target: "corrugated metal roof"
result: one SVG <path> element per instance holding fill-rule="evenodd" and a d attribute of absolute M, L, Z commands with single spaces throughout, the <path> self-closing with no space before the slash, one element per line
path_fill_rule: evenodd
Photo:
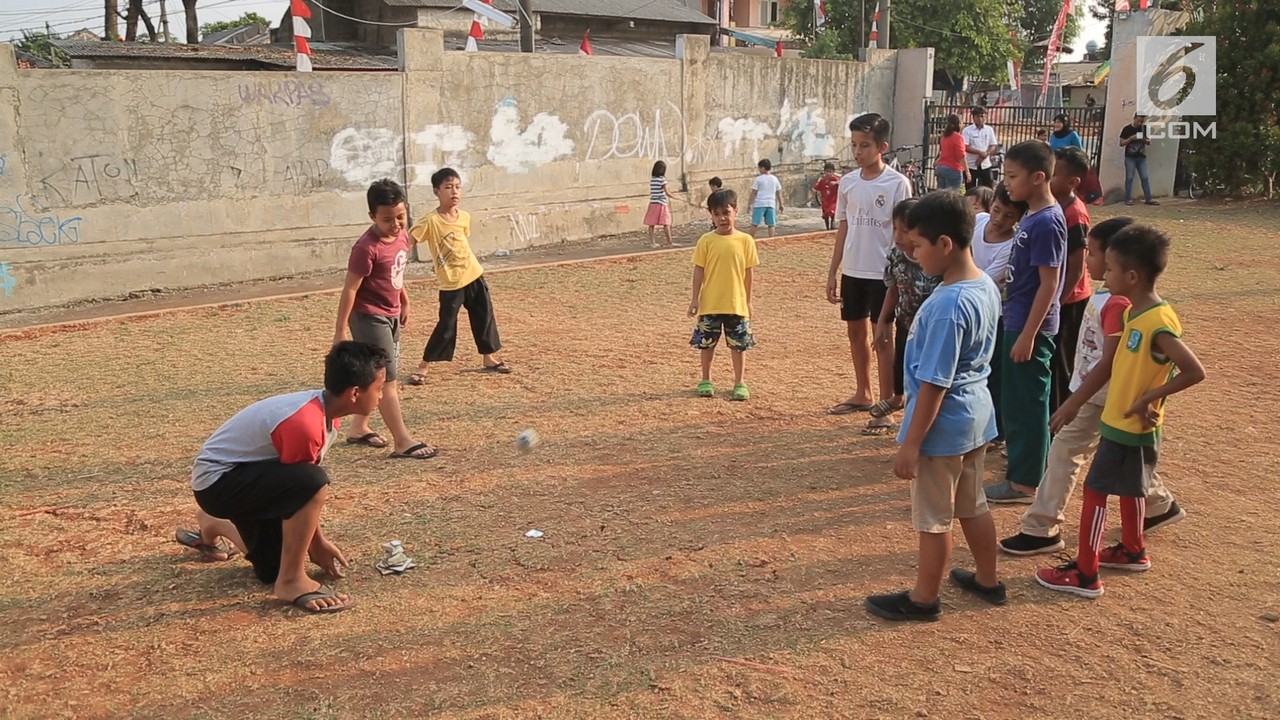
<path fill-rule="evenodd" d="M 207 60 L 256 62 L 290 68 L 296 66 L 296 55 L 292 45 L 250 45 L 243 46 L 191 45 L 172 43 L 138 43 L 70 40 L 54 40 L 54 44 L 72 58 L 115 58 Z M 396 56 L 376 55 L 358 51 L 336 45 L 316 42 L 311 44 L 313 68 L 326 70 L 363 69 L 393 70 L 399 68 Z"/>
<path fill-rule="evenodd" d="M 534 14 L 587 16 L 591 17 L 609 17 L 638 20 L 650 20 L 668 22 L 713 25 L 717 24 L 714 19 L 700 12 L 691 9 L 679 0 L 656 0 L 645 4 L 637 0 L 536 0 L 534 4 Z M 460 0 L 382 0 L 385 4 L 393 6 L 450 9 L 460 6 Z M 494 0 L 494 7 L 514 15 L 515 3 L 511 0 Z"/>
<path fill-rule="evenodd" d="M 630 57 L 675 58 L 675 41 L 641 40 L 623 40 L 592 37 L 591 42 L 594 55 L 603 56 Z M 581 39 L 567 40 L 559 38 L 546 38 L 538 37 L 535 43 L 535 49 L 537 53 L 578 55 L 580 51 Z M 478 49 L 483 52 L 519 52 L 519 41 L 515 40 L 486 39 L 477 43 Z M 446 37 L 445 42 L 446 50 L 463 50 L 465 46 L 465 38 Z"/>

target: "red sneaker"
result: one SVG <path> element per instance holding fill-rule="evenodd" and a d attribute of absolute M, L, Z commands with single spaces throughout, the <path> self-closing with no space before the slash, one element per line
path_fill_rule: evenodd
<path fill-rule="evenodd" d="M 1151 566 L 1151 562 L 1144 549 L 1136 553 L 1131 553 L 1121 542 L 1102 550 L 1099 554 L 1099 563 L 1101 567 L 1139 572 L 1148 570 Z"/>
<path fill-rule="evenodd" d="M 1047 588 L 1058 591 L 1071 593 L 1090 598 L 1097 598 L 1103 594 L 1104 588 L 1098 577 L 1087 577 L 1082 574 L 1077 567 L 1074 560 L 1054 568 L 1044 568 L 1037 571 L 1035 576 L 1038 583 Z"/>

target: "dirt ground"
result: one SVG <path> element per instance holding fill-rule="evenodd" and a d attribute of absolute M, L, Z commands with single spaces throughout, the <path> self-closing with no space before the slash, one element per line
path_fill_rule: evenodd
<path fill-rule="evenodd" d="M 194 511 L 186 473 L 201 442 L 228 416 L 261 396 L 318 386 L 335 310 L 332 295 L 295 298 L 0 339 L 0 643 L 0 717 L 386 718 L 671 717 L 915 718 L 1272 718 L 1280 716 L 1280 577 L 1275 558 L 1277 392 L 1271 368 L 1280 346 L 1269 326 L 1280 316 L 1280 207 L 1173 203 L 1134 210 L 1172 233 L 1176 252 L 1163 286 L 1209 371 L 1208 381 L 1173 401 L 1160 469 L 1190 517 L 1150 537 L 1154 568 L 1140 575 L 1107 574 L 1107 594 L 1094 602 L 1042 590 L 1030 574 L 1053 558 L 1001 559 L 1011 604 L 996 609 L 945 588 L 942 622 L 899 626 L 871 618 L 861 607 L 865 594 L 907 586 L 915 575 L 907 486 L 892 476 L 892 443 L 858 435 L 863 417 L 828 417 L 821 410 L 851 390 L 851 369 L 837 312 L 822 298 L 829 240 L 763 243 L 754 324 L 761 343 L 747 358 L 752 401 L 728 403 L 728 359 L 716 362 L 719 398 L 693 397 L 698 364 L 687 343 L 688 252 L 498 274 L 491 280 L 512 376 L 480 375 L 469 352 L 405 394 L 405 411 L 415 434 L 443 448 L 439 459 L 417 463 L 337 444 L 325 462 L 334 480 L 324 528 L 354 561 L 351 577 L 338 585 L 361 605 L 337 616 L 307 616 L 269 598 L 242 560 L 204 565 L 172 540 Z M 432 287 L 417 284 L 404 362 L 412 363 L 431 326 Z M 420 567 L 386 579 L 373 568 L 383 542 L 399 538 Z M 530 426 L 546 439 L 534 453 L 518 455 L 512 441 Z M 1015 531 L 1019 509 L 994 510 L 1001 534 Z M 1068 539 L 1074 542 L 1078 501 L 1069 508 Z M 958 532 L 956 563 L 970 562 Z"/>

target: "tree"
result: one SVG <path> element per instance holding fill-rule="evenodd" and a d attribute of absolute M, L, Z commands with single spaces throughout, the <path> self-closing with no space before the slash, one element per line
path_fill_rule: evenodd
<path fill-rule="evenodd" d="M 119 40 L 117 21 L 119 12 L 118 7 L 118 0 L 105 0 L 104 9 L 104 34 L 103 39 L 109 41 Z"/>
<path fill-rule="evenodd" d="M 1235 0 L 1234 2 L 1204 3 L 1192 9 L 1194 20 L 1183 30 L 1182 35 L 1217 36 L 1216 54 L 1218 90 L 1215 117 L 1192 118 L 1202 123 L 1216 122 L 1217 138 L 1199 138 L 1191 142 L 1197 151 L 1194 157 L 1197 173 L 1221 183 L 1231 193 L 1258 193 L 1274 199 L 1280 172 L 1280 6 L 1270 0 Z"/>
<path fill-rule="evenodd" d="M 239 19 L 228 21 L 219 21 L 207 23 L 200 26 L 200 35 L 205 36 L 222 31 L 253 24 L 258 24 L 266 28 L 270 28 L 270 22 L 264 17 L 254 12 L 246 12 Z"/>
<path fill-rule="evenodd" d="M 137 41 L 137 26 L 139 19 L 145 24 L 150 42 L 158 41 L 158 34 L 154 25 L 143 7 L 143 0 L 128 0 L 128 9 L 126 14 L 120 14 L 126 22 L 126 41 Z"/>
<path fill-rule="evenodd" d="M 1028 69 L 1041 69 L 1046 58 L 1045 47 L 1034 44 L 1044 42 L 1050 37 L 1063 4 L 1063 0 L 1026 0 L 1020 3 L 1022 10 L 1022 16 L 1018 26 L 1019 36 L 1022 42 L 1022 67 Z M 1075 4 L 1072 12 L 1068 17 L 1061 41 L 1062 46 L 1068 46 L 1079 37 L 1084 0 Z M 1115 0 L 1110 0 L 1113 7 Z"/>
<path fill-rule="evenodd" d="M 15 48 L 35 57 L 49 61 L 60 67 L 71 67 L 70 58 L 51 42 L 60 38 L 57 33 L 35 32 L 24 30 L 21 39 L 14 44 Z"/>
<path fill-rule="evenodd" d="M 199 43 L 199 26 L 196 8 L 197 0 L 182 0 L 184 10 L 186 35 L 186 43 L 194 45 Z"/>
<path fill-rule="evenodd" d="M 954 77 L 1003 78 L 1007 71 L 1007 60 L 1021 58 L 1021 53 L 1010 34 L 1010 20 L 1021 21 L 1023 3 L 1006 0 L 947 0 L 944 13 L 939 11 L 940 5 L 936 0 L 896 0 L 892 5 L 890 42 L 893 48 L 934 47 L 937 51 L 934 66 Z M 855 57 L 863 46 L 861 30 L 864 24 L 869 30 L 876 4 L 875 0 L 826 0 L 827 21 L 820 33 L 815 33 L 812 2 L 789 2 L 784 8 L 784 24 L 797 36 L 808 38 L 814 42 L 805 56 L 832 58 Z"/>

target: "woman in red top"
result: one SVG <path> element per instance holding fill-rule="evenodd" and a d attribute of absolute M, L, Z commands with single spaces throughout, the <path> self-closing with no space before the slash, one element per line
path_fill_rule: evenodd
<path fill-rule="evenodd" d="M 965 160 L 965 142 L 961 133 L 960 118 L 956 113 L 947 116 L 943 134 L 939 141 L 940 151 L 934 171 L 938 189 L 959 189 L 964 185 L 967 175 L 967 168 Z"/>

